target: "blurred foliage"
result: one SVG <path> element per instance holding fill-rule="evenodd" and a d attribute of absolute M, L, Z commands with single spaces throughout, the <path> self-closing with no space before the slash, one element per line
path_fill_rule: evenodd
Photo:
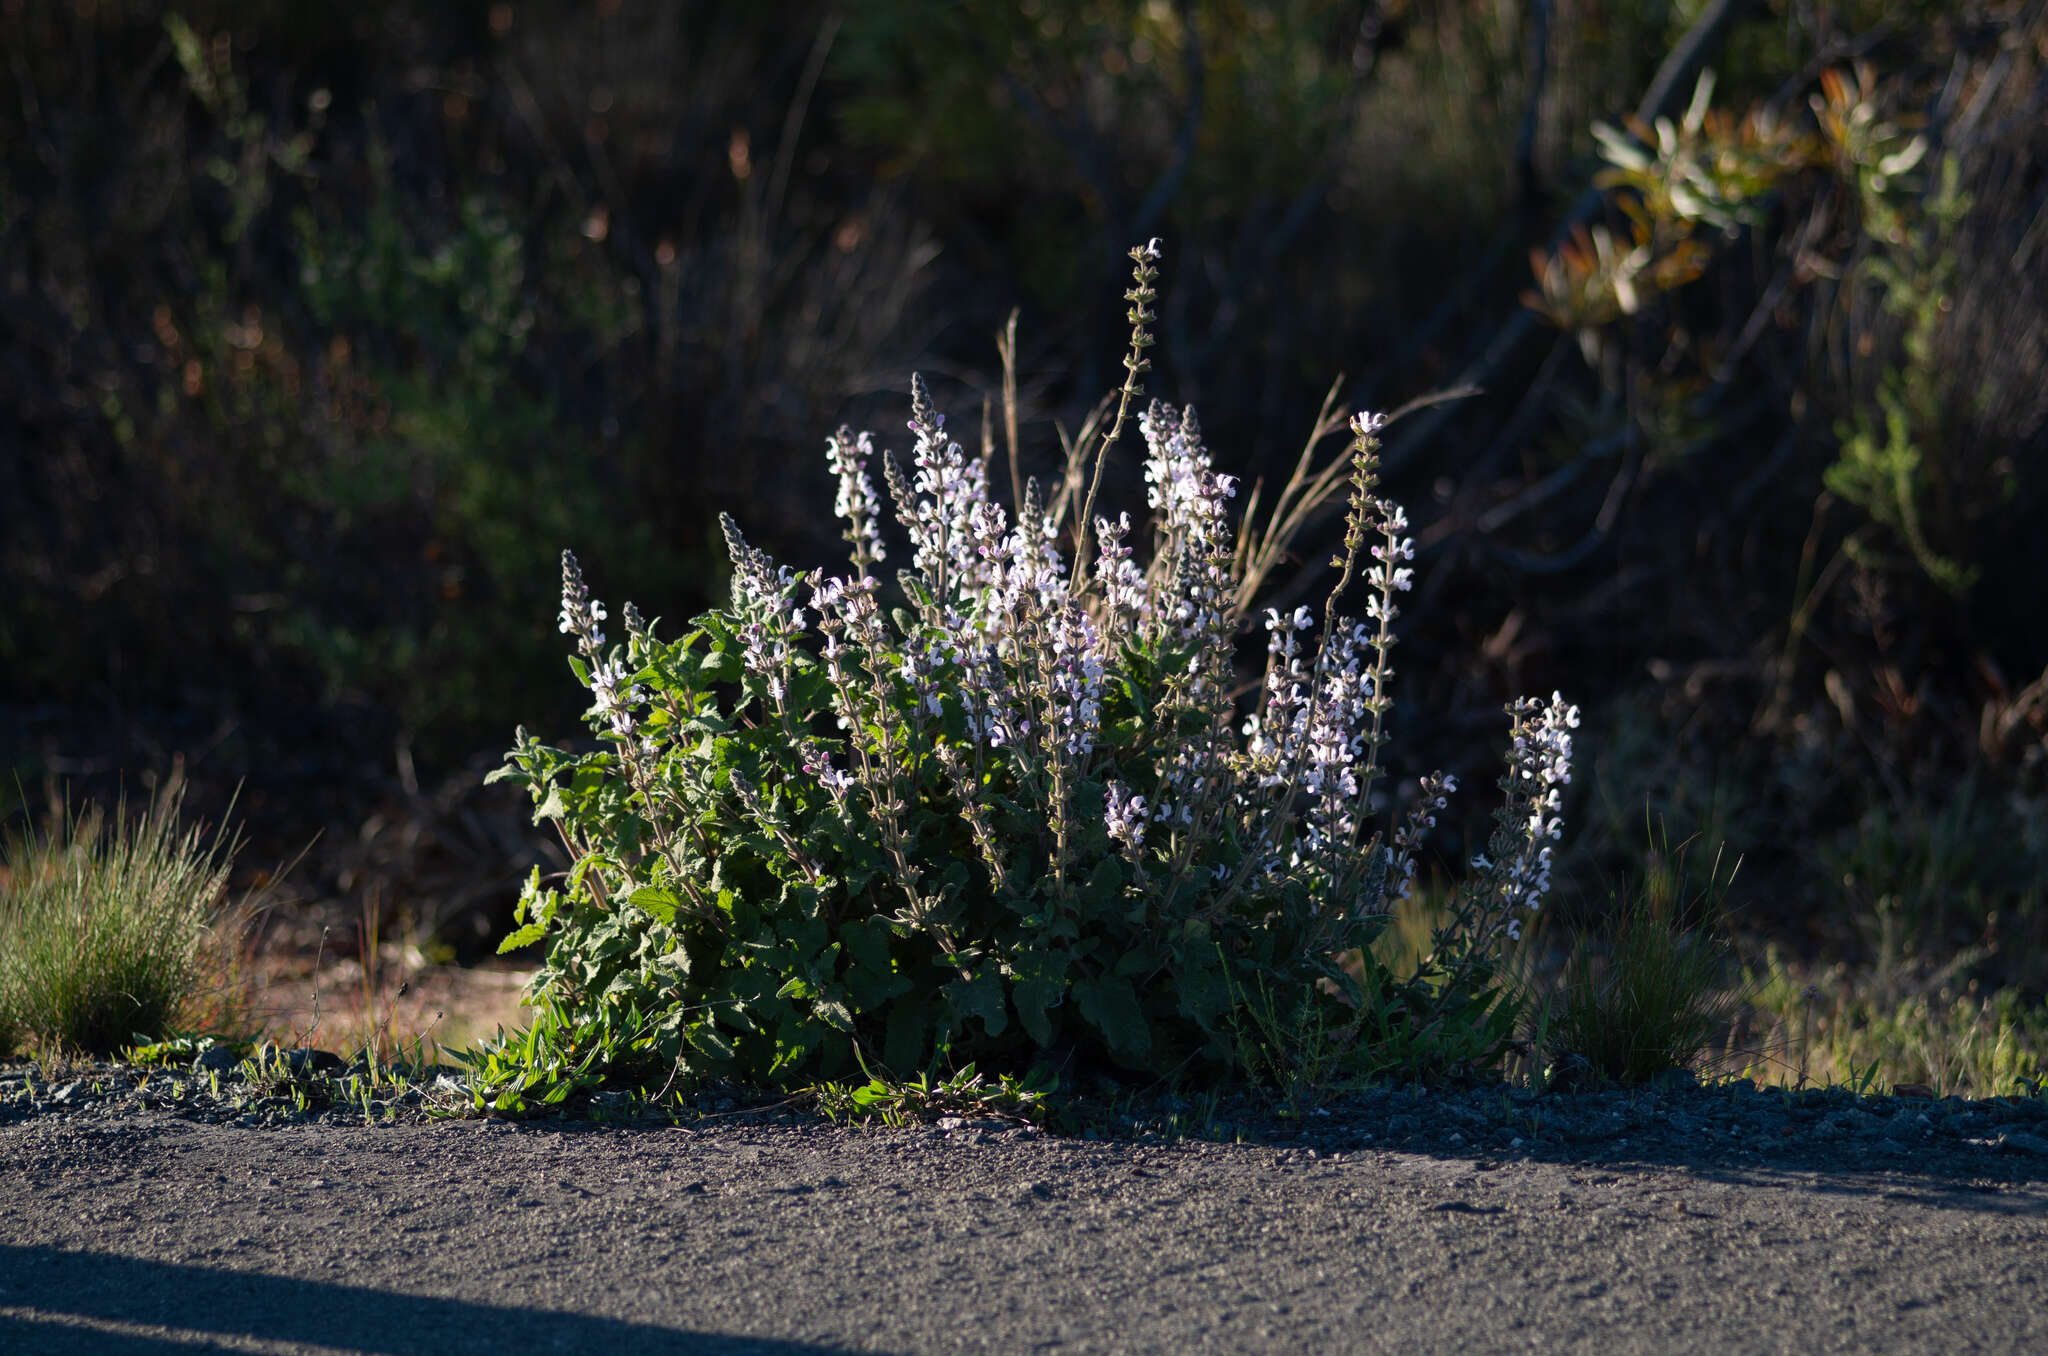
<path fill-rule="evenodd" d="M 553 560 L 567 540 L 614 561 L 643 596 L 699 600 L 723 569 L 702 547 L 709 504 L 753 493 L 750 456 L 828 422 L 859 353 L 893 326 L 923 256 L 906 227 L 773 261 L 777 235 L 870 197 L 856 191 L 821 207 L 784 187 L 783 221 L 734 230 L 760 196 L 701 145 L 661 135 L 682 121 L 760 118 L 751 67 L 775 65 L 775 15 L 646 19 L 654 47 L 603 42 L 593 88 L 543 57 L 582 22 L 567 12 L 521 25 L 505 7 L 424 14 L 404 4 L 327 8 L 109 5 L 11 7 L 7 46 L 39 55 L 16 66 L 0 165 L 8 287 L 6 389 L 14 416 L 5 553 L 9 577 L 32 582 L 0 616 L 0 657 L 25 695 L 68 700 L 253 705 L 275 722 L 342 704 L 374 710 L 439 760 L 470 751 L 521 706 L 549 706 Z M 760 336 L 765 320 L 784 330 L 823 328 L 845 356 L 777 354 Z M 662 77 L 683 52 L 702 53 L 707 76 L 679 90 Z"/>
<path fill-rule="evenodd" d="M 1753 1003 L 1734 1027 L 1724 1059 L 1727 1072 L 1741 1072 L 1766 1085 L 1794 1086 L 1850 1084 L 1881 1092 L 1917 1085 L 1924 1095 L 1981 1097 L 2038 1095 L 2048 1053 L 2048 1005 L 2024 1000 L 2018 988 L 1983 992 L 1975 981 L 1958 985 L 1949 969 L 1919 976 L 1892 975 L 1879 983 L 1838 963 L 1813 972 L 1771 950 L 1762 964 L 1744 976 Z"/>
<path fill-rule="evenodd" d="M 1418 586 L 1405 639 L 1402 748 L 1463 773 L 1485 764 L 1507 693 L 1563 687 L 1592 711 L 1586 871 L 1639 868 L 1641 805 L 1732 842 L 1774 913 L 1746 920 L 1801 944 L 1878 945 L 1818 847 L 1944 812 L 1946 788 L 1976 778 L 1979 809 L 2048 790 L 2048 603 L 2036 588 L 2048 372 L 2046 24 L 2020 0 L 1527 0 L 1056 0 L 665 6 L 637 2 L 299 6 L 254 0 L 0 0 L 0 571 L 0 739 L 19 773 L 135 767 L 240 730 L 194 768 L 196 794 L 254 772 L 250 829 L 297 811 L 350 837 L 406 814 L 466 823 L 475 806 L 414 785 L 498 744 L 514 712 L 569 729 L 553 654 L 554 554 L 569 545 L 649 610 L 689 616 L 723 594 L 714 513 L 742 511 L 766 547 L 799 564 L 826 557 L 832 525 L 813 470 L 826 432 L 885 408 L 917 364 L 964 410 L 1000 387 L 992 333 L 1021 306 L 1022 429 L 1022 461 L 1040 471 L 1117 373 L 1107 297 L 1127 246 L 1157 234 L 1168 250 L 1154 385 L 1198 406 L 1226 471 L 1276 478 L 1334 376 L 1347 404 L 1383 409 L 1461 382 L 1485 391 L 1394 424 L 1386 468 L 1418 527 Z M 302 878 L 339 894 L 381 887 L 340 848 Z M 1134 500 L 1133 466 L 1113 464 L 1104 493 Z M 306 773 L 265 812 L 263 778 Z"/>
<path fill-rule="evenodd" d="M 2026 957 L 2043 938 L 2000 798 L 2039 796 L 2044 765 L 2040 610 L 2020 526 L 2041 507 L 2047 407 L 2038 378 L 2048 345 L 2039 255 L 2047 27 L 2016 5 L 1889 10 L 1864 36 L 1821 48 L 1798 74 L 1730 113 L 1704 77 L 1683 116 L 1594 127 L 1604 221 L 1533 255 L 1538 286 L 1527 302 L 1573 341 L 1584 363 L 1546 398 L 1619 462 L 1609 494 L 1628 493 L 1687 550 L 1687 583 L 1670 591 L 1649 668 L 1666 690 L 1652 732 L 1611 730 L 1601 791 L 1605 804 L 1632 807 L 1649 787 L 1725 818 L 1729 785 L 1801 906 L 1765 927 L 1847 946 L 1883 966 L 1924 948 L 1945 956 L 2003 914 L 2002 944 L 1974 954 L 1989 979 L 2041 985 Z M 1924 845 L 1845 871 L 1814 845 L 1847 840 L 1849 859 L 1892 839 Z M 1559 448 L 1565 477 L 1590 449 Z M 1669 498 L 1683 484 L 1697 495 L 1690 509 Z M 1982 841 L 1998 848 L 1959 855 L 1951 846 Z M 2002 791 L 1972 796 L 1981 777 Z"/>
<path fill-rule="evenodd" d="M 1158 234 L 1169 241 L 1176 281 L 1163 321 L 1162 373 L 1180 399 L 1197 401 L 1253 462 L 1277 456 L 1299 433 L 1279 420 L 1314 403 L 1336 371 L 1417 358 L 1401 352 L 1400 323 L 1432 308 L 1464 258 L 1483 248 L 1514 188 L 1512 159 L 1525 75 L 1521 25 L 1492 6 L 1467 3 L 1198 0 L 925 4 L 917 0 L 887 0 L 859 7 L 832 59 L 848 88 L 838 116 L 848 141 L 915 184 L 918 202 L 974 271 L 1025 303 L 1041 321 L 1025 338 L 1059 346 L 1075 375 L 1066 399 L 1091 400 L 1116 379 L 1102 308 L 1126 246 Z"/>

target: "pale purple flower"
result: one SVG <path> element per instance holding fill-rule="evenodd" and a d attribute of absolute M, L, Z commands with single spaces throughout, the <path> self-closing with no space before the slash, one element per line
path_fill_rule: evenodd
<path fill-rule="evenodd" d="M 1447 807 L 1449 796 L 1458 791 L 1455 775 L 1438 771 L 1423 778 L 1415 803 L 1402 825 L 1395 831 L 1391 843 L 1391 873 L 1399 878 L 1393 892 L 1395 898 L 1405 900 L 1411 895 L 1416 870 L 1416 854 L 1427 831 L 1438 823 L 1434 811 Z"/>
<path fill-rule="evenodd" d="M 866 467 L 873 454 L 872 436 L 865 432 L 855 436 L 842 427 L 828 442 L 828 463 L 838 482 L 834 512 L 848 523 L 844 536 L 854 548 L 853 558 L 857 568 L 864 571 L 868 565 L 882 561 L 887 556 L 879 530 L 880 500 Z"/>
<path fill-rule="evenodd" d="M 1236 478 L 1214 474 L 1192 406 L 1181 411 L 1155 400 L 1141 417 L 1139 426 L 1149 451 L 1144 469 L 1148 504 L 1154 511 L 1155 556 L 1152 573 L 1154 589 L 1165 588 L 1168 596 L 1152 598 L 1148 613 L 1155 623 L 1171 623 L 1171 637 L 1178 643 L 1221 644 L 1237 586 L 1229 568 L 1231 540 L 1226 501 L 1235 494 Z"/>
<path fill-rule="evenodd" d="M 561 633 L 576 636 L 580 650 L 587 656 L 596 657 L 605 643 L 605 636 L 597 624 L 608 617 L 603 603 L 591 599 L 577 561 L 571 550 L 562 551 L 562 602 L 557 626 Z"/>
<path fill-rule="evenodd" d="M 1095 563 L 1096 580 L 1104 601 L 1106 617 L 1113 630 L 1131 620 L 1141 624 L 1149 620 L 1150 610 L 1143 571 L 1131 560 L 1133 552 L 1126 540 L 1131 526 L 1129 514 L 1125 512 L 1114 522 L 1099 516 L 1095 524 L 1099 552 Z"/>
<path fill-rule="evenodd" d="M 1146 825 L 1146 799 L 1117 781 L 1108 783 L 1105 802 L 1105 817 L 1109 836 L 1122 845 L 1128 853 L 1135 853 L 1143 847 Z"/>
<path fill-rule="evenodd" d="M 959 604 L 976 591 L 984 571 L 974 510 L 988 502 L 986 475 L 980 460 L 970 457 L 944 433 L 944 417 L 932 405 L 922 377 L 912 376 L 913 414 L 908 426 L 915 437 L 912 459 L 915 473 L 910 487 L 915 498 L 905 525 L 914 546 L 914 565 L 943 602 Z"/>
<path fill-rule="evenodd" d="M 779 705 L 786 690 L 787 675 L 793 658 L 793 644 L 806 627 L 805 613 L 791 600 L 799 581 L 787 566 L 779 566 L 764 552 L 748 544 L 730 515 L 719 515 L 733 565 L 731 585 L 734 610 L 740 622 L 739 634 L 743 644 L 742 660 L 747 671 L 765 679 L 771 699 Z"/>
<path fill-rule="evenodd" d="M 596 661 L 590 669 L 590 689 L 595 700 L 595 708 L 617 734 L 630 738 L 636 729 L 635 707 L 646 700 L 646 689 L 628 682 L 632 672 L 618 659 Z"/>
<path fill-rule="evenodd" d="M 1360 790 L 1361 761 L 1367 751 L 1364 730 L 1374 686 L 1363 663 L 1363 651 L 1369 635 L 1365 628 L 1343 620 L 1337 627 L 1335 647 L 1327 636 L 1318 657 L 1314 699 L 1300 715 L 1306 720 L 1297 785 L 1310 797 L 1304 824 L 1303 853 L 1310 860 L 1322 860 L 1333 873 L 1341 869 L 1341 859 L 1352 850 L 1358 828 L 1355 807 Z"/>
<path fill-rule="evenodd" d="M 1534 911 L 1550 886 L 1554 852 L 1548 842 L 1562 837 L 1561 787 L 1569 782 L 1572 751 L 1571 731 L 1580 724 L 1579 708 L 1566 704 L 1560 694 L 1554 693 L 1548 704 L 1533 698 L 1518 698 L 1509 708 L 1512 720 L 1508 785 L 1511 804 L 1502 812 L 1518 833 L 1520 845 L 1514 856 L 1493 867 L 1502 905 Z"/>
<path fill-rule="evenodd" d="M 1077 605 L 1063 599 L 1048 636 L 1053 659 L 1051 686 L 1054 705 L 1051 715 L 1055 733 L 1069 755 L 1084 757 L 1092 751 L 1099 728 L 1101 691 L 1105 668 L 1100 639 L 1088 617 Z"/>
<path fill-rule="evenodd" d="M 1371 555 L 1377 563 L 1368 574 L 1368 580 L 1382 597 L 1398 591 L 1409 591 L 1412 587 L 1413 569 L 1401 567 L 1401 563 L 1414 559 L 1414 538 L 1399 535 L 1410 525 L 1401 506 L 1388 499 L 1376 499 L 1370 502 L 1384 541 L 1371 546 Z"/>

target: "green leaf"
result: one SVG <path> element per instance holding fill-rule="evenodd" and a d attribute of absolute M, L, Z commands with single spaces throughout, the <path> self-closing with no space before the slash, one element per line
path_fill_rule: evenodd
<path fill-rule="evenodd" d="M 850 964 L 886 973 L 892 970 L 890 942 L 892 935 L 886 923 L 878 919 L 868 918 L 848 922 L 839 929 L 839 937 Z"/>
<path fill-rule="evenodd" d="M 1124 978 L 1136 979 L 1150 974 L 1160 966 L 1158 954 L 1151 947 L 1141 943 L 1133 946 L 1119 957 L 1113 968 L 1113 973 Z"/>
<path fill-rule="evenodd" d="M 1040 1047 L 1050 1046 L 1055 1040 L 1055 1025 L 1049 1013 L 1064 1001 L 1066 989 L 1066 965 L 1064 954 L 1040 952 L 1020 957 L 1013 967 L 1010 999 L 1024 1029 Z"/>
<path fill-rule="evenodd" d="M 541 921 L 534 921 L 510 934 L 498 945 L 497 954 L 503 955 L 543 940 L 547 934 L 547 925 Z"/>
<path fill-rule="evenodd" d="M 848 996 L 858 1011 L 878 1012 L 890 1001 L 913 987 L 910 977 L 895 971 L 890 952 L 891 931 L 887 923 L 878 919 L 863 919 L 845 925 L 839 930 L 846 960 L 842 980 Z"/>
<path fill-rule="evenodd" d="M 819 1019 L 835 1029 L 851 1035 L 854 1030 L 853 1015 L 845 1004 L 836 1000 L 822 999 L 813 1004 L 813 1009 Z"/>
<path fill-rule="evenodd" d="M 655 680 L 663 687 L 670 690 L 691 692 L 698 691 L 702 665 L 700 659 L 685 646 L 678 646 L 664 654 L 656 656 L 650 667 L 656 675 Z"/>
<path fill-rule="evenodd" d="M 567 816 L 570 810 L 563 787 L 557 783 L 549 787 L 546 794 L 537 806 L 533 816 L 533 822 L 537 824 L 549 819 L 561 819 Z"/>
<path fill-rule="evenodd" d="M 1135 992 L 1126 979 L 1113 975 L 1077 982 L 1073 989 L 1081 1013 L 1103 1036 L 1114 1058 L 1133 1066 L 1141 1066 L 1151 1050 L 1151 1030 Z"/>
<path fill-rule="evenodd" d="M 992 1038 L 999 1036 L 1007 1029 L 1008 1020 L 1001 977 L 988 967 L 984 967 L 970 979 L 955 979 L 942 987 L 952 1009 L 954 1029 L 959 1029 L 969 1017 L 980 1017 L 987 1035 Z"/>
<path fill-rule="evenodd" d="M 1125 863 L 1117 856 L 1106 856 L 1099 860 L 1076 896 L 1076 902 L 1092 915 L 1106 915 L 1120 903 L 1126 874 Z"/>
<path fill-rule="evenodd" d="M 803 662 L 810 658 L 799 650 L 796 673 L 789 685 L 787 699 L 793 709 L 801 712 L 821 710 L 828 705 L 830 691 L 830 681 L 826 671 L 815 666 L 815 661 Z"/>
<path fill-rule="evenodd" d="M 740 654 L 721 648 L 703 656 L 698 666 L 700 680 L 704 682 L 731 682 L 739 680 L 744 670 Z"/>
<path fill-rule="evenodd" d="M 792 912 L 807 923 L 817 924 L 823 916 L 823 890 L 806 880 L 785 882 L 781 894 L 780 902 L 785 912 Z M 815 929 L 806 928 L 801 931 L 809 932 Z"/>
<path fill-rule="evenodd" d="M 708 1022 L 698 1026 L 689 1031 L 686 1038 L 690 1046 L 720 1064 L 730 1063 L 734 1055 L 732 1044 Z"/>
<path fill-rule="evenodd" d="M 1114 748 L 1127 748 L 1137 743 L 1144 727 L 1137 718 L 1129 718 L 1110 723 L 1103 728 L 1102 741 L 1106 746 Z"/>
<path fill-rule="evenodd" d="M 1229 982 L 1220 956 L 1213 947 L 1190 946 L 1182 955 L 1182 962 L 1174 975 L 1174 989 L 1181 1011 L 1206 1030 L 1214 1031 L 1230 1009 L 1232 1001 Z"/>
<path fill-rule="evenodd" d="M 903 999 L 891 1005 L 885 1031 L 883 1058 L 891 1073 L 899 1077 L 907 1077 L 914 1071 L 921 1069 L 926 1062 L 928 1017 L 923 1004 Z"/>
<path fill-rule="evenodd" d="M 676 895 L 668 889 L 654 886 L 645 886 L 633 892 L 628 901 L 633 906 L 646 912 L 664 924 L 673 924 L 680 902 Z"/>

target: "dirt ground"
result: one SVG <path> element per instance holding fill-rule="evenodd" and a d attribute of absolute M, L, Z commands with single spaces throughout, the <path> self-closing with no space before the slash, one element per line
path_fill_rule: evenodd
<path fill-rule="evenodd" d="M 352 1055 L 369 1045 L 385 1057 L 410 1051 L 416 1041 L 430 1053 L 468 1048 L 500 1028 L 513 1029 L 531 1022 L 532 1012 L 521 1003 L 521 991 L 533 974 L 531 967 L 429 965 L 402 946 L 388 946 L 367 983 L 359 958 L 285 949 L 261 957 L 251 1016 L 264 1035 L 287 1046 L 309 1044 Z"/>
<path fill-rule="evenodd" d="M 1868 1171 L 1843 1144 L 1756 1162 L 1739 1155 L 1542 1161 L 1392 1152 L 1326 1153 L 1284 1144 L 1090 1142 L 986 1124 L 887 1131 L 805 1126 L 637 1129 L 486 1122 L 241 1131 L 151 1113 L 100 1125 L 40 1115 L 0 1127 L 0 1350 L 11 1353 L 368 1352 L 443 1356 L 471 1352 L 1232 1352 L 1496 1350 L 1700 1351 L 2048 1351 L 2048 1160 L 1939 1149 Z"/>

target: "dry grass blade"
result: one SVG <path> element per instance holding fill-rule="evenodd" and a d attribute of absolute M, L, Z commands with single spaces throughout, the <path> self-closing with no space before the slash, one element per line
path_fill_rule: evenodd
<path fill-rule="evenodd" d="M 1344 378 L 1340 375 L 1330 386 L 1295 467 L 1267 517 L 1263 533 L 1253 529 L 1264 481 L 1255 484 L 1248 499 L 1232 568 L 1240 582 L 1235 605 L 1236 615 L 1243 616 L 1273 570 L 1288 556 L 1293 541 L 1314 514 L 1337 497 L 1346 484 L 1350 458 L 1341 454 L 1320 470 L 1313 469 L 1316 450 L 1327 439 L 1348 429 L 1350 411 L 1336 402 Z"/>
<path fill-rule="evenodd" d="M 1318 470 L 1315 466 L 1316 451 L 1326 439 L 1349 431 L 1351 411 L 1336 400 L 1345 378 L 1340 373 L 1327 392 L 1292 474 L 1268 513 L 1262 530 L 1254 530 L 1265 488 L 1263 480 L 1255 483 L 1247 500 L 1232 566 L 1240 584 L 1235 603 L 1236 615 L 1243 618 L 1275 569 L 1292 558 L 1295 541 L 1315 516 L 1343 495 L 1351 465 L 1348 448 Z M 1477 388 L 1466 386 L 1428 393 L 1405 404 L 1386 417 L 1387 426 L 1418 410 L 1477 394 Z M 1304 570 L 1295 584 L 1298 592 L 1316 574 Z"/>

